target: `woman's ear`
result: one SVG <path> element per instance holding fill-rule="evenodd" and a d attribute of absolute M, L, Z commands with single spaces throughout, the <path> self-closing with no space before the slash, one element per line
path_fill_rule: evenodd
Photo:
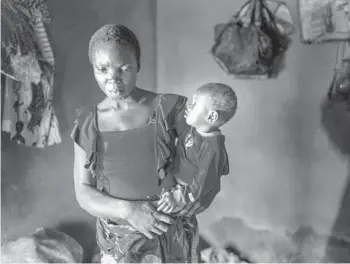
<path fill-rule="evenodd" d="M 206 118 L 207 123 L 211 124 L 215 123 L 218 119 L 218 112 L 214 110 L 210 110 Z"/>

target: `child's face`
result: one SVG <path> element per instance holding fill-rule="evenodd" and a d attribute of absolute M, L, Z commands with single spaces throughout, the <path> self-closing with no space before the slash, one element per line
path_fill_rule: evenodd
<path fill-rule="evenodd" d="M 100 87 L 107 97 L 111 98 L 112 100 L 116 100 L 125 98 L 131 94 L 135 87 L 137 75 L 137 62 L 132 49 L 124 45 L 115 45 L 108 43 L 102 43 L 95 52 L 93 62 L 93 66 L 95 78 Z"/>
<path fill-rule="evenodd" d="M 185 115 L 186 121 L 188 125 L 192 126 L 197 128 L 203 126 L 208 125 L 208 123 L 206 120 L 210 110 L 210 100 L 209 96 L 205 95 L 206 94 L 195 93 L 193 97 L 193 99 L 192 104 L 188 104 L 187 107 Z"/>

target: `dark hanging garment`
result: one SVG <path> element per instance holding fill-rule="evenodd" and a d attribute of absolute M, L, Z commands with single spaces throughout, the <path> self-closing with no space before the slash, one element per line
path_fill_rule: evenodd
<path fill-rule="evenodd" d="M 345 52 L 345 46 L 350 44 L 344 41 L 339 43 L 337 47 L 336 62 L 334 67 L 334 71 L 333 78 L 330 85 L 328 93 L 328 99 L 338 101 L 346 101 L 349 105 L 349 112 L 350 110 L 350 58 L 344 58 Z"/>
<path fill-rule="evenodd" d="M 215 42 L 211 51 L 214 58 L 223 70 L 227 73 L 233 75 L 238 78 L 249 78 L 266 79 L 274 75 L 275 61 L 286 51 L 289 41 L 288 37 L 278 29 L 275 16 L 268 8 L 264 0 L 249 0 L 228 23 L 215 25 Z"/>
<path fill-rule="evenodd" d="M 321 107 L 321 122 L 328 138 L 334 147 L 343 154 L 348 155 L 350 154 L 350 58 L 345 58 L 345 46 L 348 44 L 344 41 L 339 43 L 338 42 L 333 77 L 330 84 L 327 96 L 323 101 Z"/>

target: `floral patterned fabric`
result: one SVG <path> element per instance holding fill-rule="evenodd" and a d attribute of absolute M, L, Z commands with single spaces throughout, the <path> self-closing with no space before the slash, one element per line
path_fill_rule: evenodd
<path fill-rule="evenodd" d="M 2 40 L 2 64 L 1 71 L 4 75 L 5 88 L 4 113 L 2 120 L 2 130 L 9 133 L 12 140 L 16 140 L 18 144 L 40 148 L 60 143 L 61 139 L 58 121 L 52 105 L 55 61 L 49 40 L 44 25 L 50 22 L 50 18 L 46 2 L 42 0 L 33 0 L 29 1 L 19 0 L 4 0 L 2 4 L 2 20 L 5 22 L 1 25 L 4 32 Z"/>
<path fill-rule="evenodd" d="M 98 243 L 101 249 L 102 263 L 109 263 L 113 259 L 117 263 L 198 263 L 199 259 L 199 237 L 197 221 L 195 217 L 188 218 L 182 217 L 177 217 L 174 224 L 170 226 L 167 232 L 152 239 L 148 239 L 142 234 L 130 226 L 126 221 L 122 220 L 114 222 L 103 219 L 97 219 L 97 232 L 102 232 L 102 237 L 98 235 Z"/>

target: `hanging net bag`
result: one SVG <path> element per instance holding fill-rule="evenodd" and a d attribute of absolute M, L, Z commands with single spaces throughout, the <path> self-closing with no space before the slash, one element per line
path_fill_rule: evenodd
<path fill-rule="evenodd" d="M 276 18 L 269 8 L 264 0 L 249 0 L 230 21 L 225 24 L 219 24 L 214 27 L 215 35 L 215 42 L 212 48 L 211 52 L 215 60 L 225 72 L 238 78 L 252 78 L 265 79 L 273 76 L 274 63 L 277 58 L 286 51 L 289 41 L 287 34 L 283 34 L 277 26 Z"/>

